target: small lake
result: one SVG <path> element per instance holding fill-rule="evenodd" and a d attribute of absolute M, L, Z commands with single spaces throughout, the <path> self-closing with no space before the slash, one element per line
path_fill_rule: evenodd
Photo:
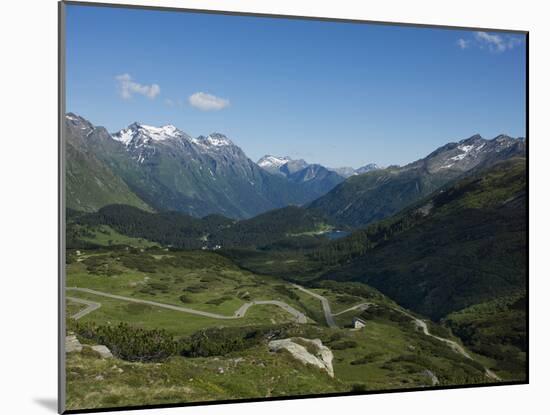
<path fill-rule="evenodd" d="M 339 239 L 347 236 L 351 233 L 347 231 L 336 230 L 332 230 L 334 231 L 331 231 L 323 233 L 323 236 L 325 236 L 331 240 L 334 240 Z"/>

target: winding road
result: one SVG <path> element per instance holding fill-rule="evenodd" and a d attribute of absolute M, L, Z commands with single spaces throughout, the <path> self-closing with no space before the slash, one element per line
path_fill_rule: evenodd
<path fill-rule="evenodd" d="M 230 316 L 214 313 L 163 303 L 117 295 L 103 292 L 86 288 L 72 287 L 67 287 L 66 291 L 73 291 L 82 292 L 113 299 L 136 303 L 145 304 L 200 316 L 219 319 L 236 319 L 243 318 L 246 314 L 249 308 L 255 305 L 274 305 L 279 307 L 294 317 L 296 322 L 302 324 L 307 323 L 307 316 L 286 303 L 278 300 L 258 300 L 246 303 L 240 307 Z M 338 327 L 333 317 L 355 310 L 366 310 L 373 303 L 361 303 L 335 314 L 332 313 L 330 304 L 327 298 L 296 284 L 292 284 L 293 287 L 317 299 L 321 302 L 325 317 L 326 322 L 328 327 L 334 328 Z M 411 319 L 422 331 L 424 335 L 434 338 L 448 345 L 452 350 L 470 360 L 474 360 L 470 354 L 459 344 L 455 341 L 437 336 L 431 333 L 426 322 L 401 309 L 392 307 L 392 309 L 405 315 Z M 100 303 L 80 299 L 72 297 L 67 297 L 68 300 L 88 306 L 71 317 L 74 319 L 78 319 L 101 307 Z M 499 381 L 502 379 L 488 368 L 484 368 L 486 376 L 491 379 Z"/>
<path fill-rule="evenodd" d="M 307 322 L 307 317 L 301 312 L 289 305 L 283 302 L 275 300 L 259 300 L 243 304 L 234 314 L 230 316 L 214 313 L 163 303 L 112 294 L 86 288 L 72 287 L 67 287 L 66 291 L 73 291 L 82 292 L 113 299 L 142 304 L 145 304 L 177 311 L 201 316 L 219 319 L 236 319 L 244 317 L 251 306 L 256 305 L 275 305 L 292 315 L 297 323 L 303 324 Z M 98 303 L 95 303 L 84 300 L 78 300 L 81 302 L 87 304 L 91 307 L 94 303 L 97 307 L 90 309 L 86 309 L 76 314 L 73 318 L 79 314 L 86 312 L 78 317 L 79 318 L 102 306 Z M 72 300 L 74 297 L 66 297 Z"/>
<path fill-rule="evenodd" d="M 434 335 L 430 333 L 426 322 L 413 316 L 405 311 L 395 308 L 393 309 L 406 315 L 412 319 L 415 323 L 423 332 L 427 336 L 429 336 L 449 345 L 454 351 L 462 355 L 466 358 L 470 360 L 474 360 L 472 356 L 466 352 L 464 348 L 456 342 L 451 340 Z M 484 367 L 485 374 L 488 378 L 499 381 L 502 380 L 501 378 L 488 368 Z"/>
<path fill-rule="evenodd" d="M 440 337 L 430 333 L 427 323 L 424 321 L 403 310 L 393 307 L 392 309 L 405 315 L 411 319 L 415 323 L 417 327 L 421 329 L 424 335 L 434 338 L 448 345 L 452 350 L 470 360 L 474 360 L 470 354 L 459 344 L 452 340 Z M 327 324 L 330 327 L 337 327 L 333 317 L 337 316 L 356 309 L 365 310 L 373 303 L 362 303 L 335 314 L 331 313 L 330 303 L 325 297 L 306 289 L 296 284 L 291 284 L 296 288 L 321 301 Z M 484 367 L 485 374 L 488 378 L 499 381 L 502 379 L 488 368 Z"/>

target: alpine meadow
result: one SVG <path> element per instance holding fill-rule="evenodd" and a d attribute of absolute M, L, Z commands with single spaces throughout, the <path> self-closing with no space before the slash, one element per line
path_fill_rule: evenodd
<path fill-rule="evenodd" d="M 522 383 L 527 382 L 527 204 L 528 194 L 525 113 L 525 35 L 431 28 L 107 7 L 67 4 L 67 91 L 62 136 L 64 152 L 65 243 L 64 296 L 66 411 L 240 400 L 478 385 Z"/>

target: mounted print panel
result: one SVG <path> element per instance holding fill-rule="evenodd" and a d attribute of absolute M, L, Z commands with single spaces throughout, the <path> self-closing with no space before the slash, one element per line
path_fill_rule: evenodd
<path fill-rule="evenodd" d="M 63 2 L 60 6 L 60 213 L 61 217 L 60 280 L 60 413 L 358 394 L 527 383 L 527 120 L 526 107 L 528 32 L 323 19 Z"/>

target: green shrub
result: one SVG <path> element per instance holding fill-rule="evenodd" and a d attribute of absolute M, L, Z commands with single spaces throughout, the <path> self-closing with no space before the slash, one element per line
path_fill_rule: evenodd
<path fill-rule="evenodd" d="M 285 336 L 286 332 L 285 326 L 275 326 L 271 327 L 240 327 L 210 328 L 199 331 L 188 337 L 181 339 L 179 345 L 181 355 L 191 357 L 202 357 L 226 355 L 233 352 L 240 351 L 250 348 L 268 339 Z"/>
<path fill-rule="evenodd" d="M 179 300 L 183 303 L 191 303 L 192 301 L 189 295 L 183 294 L 184 295 L 180 295 Z"/>
<path fill-rule="evenodd" d="M 230 296 L 223 296 L 218 298 L 217 298 L 206 301 L 206 304 L 219 305 L 226 301 L 230 300 L 233 298 Z"/>
<path fill-rule="evenodd" d="M 156 271 L 157 261 L 151 256 L 147 254 L 143 253 L 138 250 L 132 249 L 130 254 L 128 254 L 121 256 L 121 260 L 124 266 L 128 268 L 136 269 L 139 271 L 146 273 L 153 273 Z"/>
<path fill-rule="evenodd" d="M 298 301 L 300 300 L 300 297 L 297 295 L 295 291 L 284 285 L 276 285 L 274 288 L 276 292 L 284 296 L 293 300 Z"/>
<path fill-rule="evenodd" d="M 104 344 L 109 348 L 113 355 L 124 360 L 142 362 L 155 362 L 162 361 L 178 352 L 178 345 L 166 331 L 162 330 L 147 330 L 134 327 L 124 323 L 114 326 L 99 326 L 94 323 L 77 323 L 75 326 L 76 333 L 86 339 L 92 340 L 100 344 Z"/>
<path fill-rule="evenodd" d="M 114 269 L 109 261 L 109 259 L 102 255 L 96 256 L 89 257 L 82 261 L 86 267 L 87 271 L 92 274 L 105 276 L 109 276 L 116 275 L 118 272 Z"/>
<path fill-rule="evenodd" d="M 153 290 L 161 291 L 163 292 L 167 292 L 169 288 L 167 284 L 163 283 L 155 282 L 150 282 L 149 285 Z"/>
<path fill-rule="evenodd" d="M 192 285 L 185 288 L 184 291 L 188 291 L 192 293 L 199 293 L 208 289 L 208 286 L 204 284 L 194 284 L 196 285 Z"/>

